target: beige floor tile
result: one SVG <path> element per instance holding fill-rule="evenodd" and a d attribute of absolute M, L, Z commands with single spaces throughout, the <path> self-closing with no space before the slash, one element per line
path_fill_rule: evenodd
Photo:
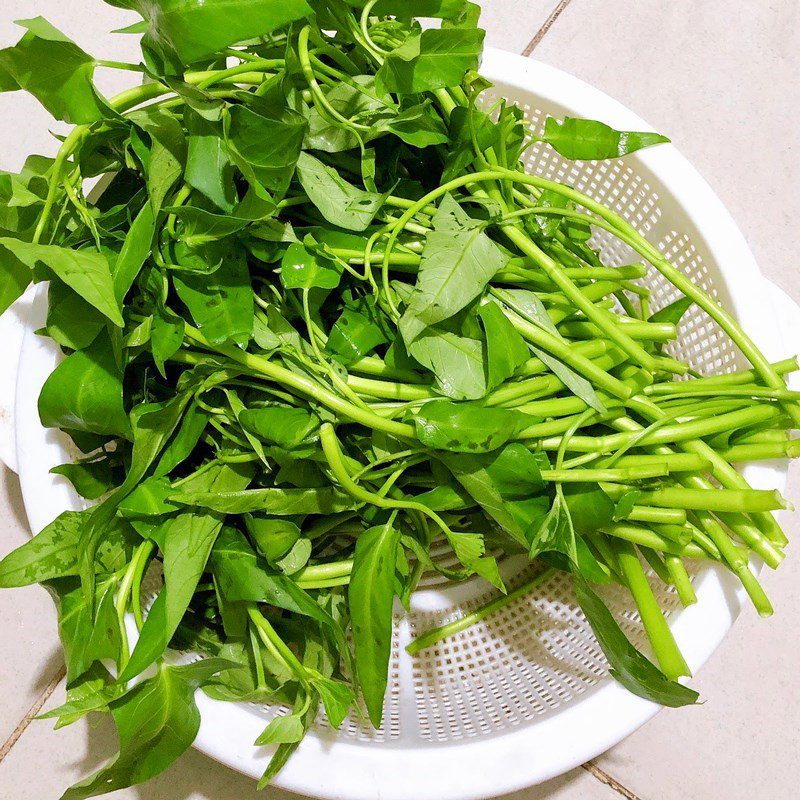
<path fill-rule="evenodd" d="M 713 186 L 742 228 L 764 272 L 800 300 L 800 273 L 795 264 L 800 241 L 800 189 L 800 126 L 796 125 L 800 95 L 800 4 L 794 0 L 741 0 L 735 3 L 713 0 L 698 3 L 691 0 L 640 0 L 634 3 L 602 0 L 572 0 L 532 56 L 579 76 L 623 102 L 661 132 L 670 137 Z"/>
<path fill-rule="evenodd" d="M 35 586 L 9 590 L 0 590 L 0 651 L 3 655 L 0 673 L 0 746 L 9 736 L 59 670 L 63 662 L 57 633 L 55 608 L 46 591 L 42 587 Z M 0 465 L 0 557 L 27 540 L 28 534 L 16 477 Z"/>
<path fill-rule="evenodd" d="M 481 23 L 487 32 L 485 44 L 514 52 L 522 52 L 557 5 L 559 0 L 490 0 L 480 3 L 482 10 Z"/>
<path fill-rule="evenodd" d="M 95 728 L 84 722 L 53 732 L 51 721 L 33 721 L 0 766 L 0 797 L 16 800 L 50 800 L 57 797 L 70 784 L 93 771 L 115 750 L 115 735 L 111 723 L 103 720 Z M 303 800 L 300 796 L 273 789 L 258 793 L 253 781 L 191 750 L 166 772 L 144 785 L 106 795 L 111 800 Z M 541 786 L 506 796 L 498 800 L 619 800 L 619 795 L 580 768 Z M 65 700 L 62 682 L 44 707 L 51 708 Z"/>

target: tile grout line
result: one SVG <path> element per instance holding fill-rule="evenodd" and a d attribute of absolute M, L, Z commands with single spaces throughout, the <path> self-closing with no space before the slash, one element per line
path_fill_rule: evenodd
<path fill-rule="evenodd" d="M 559 0 L 557 5 L 533 37 L 522 51 L 521 55 L 528 57 L 538 45 L 570 2 L 570 0 Z"/>
<path fill-rule="evenodd" d="M 639 797 L 602 769 L 593 761 L 588 761 L 580 766 L 597 780 L 619 794 L 624 800 L 641 800 Z"/>
<path fill-rule="evenodd" d="M 620 795 L 625 800 L 641 800 L 638 796 L 602 769 L 594 761 L 588 761 L 580 766 L 594 778 Z M 570 2 L 572 0 L 560 0 L 556 6 L 520 54 L 528 58 L 549 31 Z"/>
<path fill-rule="evenodd" d="M 60 682 L 66 675 L 66 666 L 61 666 L 51 681 L 34 703 L 4 743 L 0 747 L 0 762 L 2 762 L 30 724 L 40 711 L 45 703 L 55 690 Z"/>

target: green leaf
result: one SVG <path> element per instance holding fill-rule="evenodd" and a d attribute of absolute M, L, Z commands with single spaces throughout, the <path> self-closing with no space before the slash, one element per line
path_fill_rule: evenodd
<path fill-rule="evenodd" d="M 312 544 L 310 540 L 306 538 L 301 538 L 296 541 L 289 551 L 282 557 L 274 562 L 274 566 L 286 575 L 293 575 L 298 572 L 306 566 L 312 553 Z"/>
<path fill-rule="evenodd" d="M 213 344 L 230 340 L 244 347 L 252 336 L 254 313 L 254 302 L 250 276 L 246 260 L 239 251 L 233 251 L 225 258 L 219 268 L 210 275 L 197 275 L 187 272 L 174 275 L 173 280 L 178 295 L 189 310 L 195 323 L 209 342 Z"/>
<path fill-rule="evenodd" d="M 187 410 L 178 430 L 165 448 L 154 471 L 154 475 L 159 476 L 168 474 L 175 467 L 184 461 L 191 454 L 205 429 L 209 418 L 209 412 L 197 405 L 192 403 Z"/>
<path fill-rule="evenodd" d="M 69 463 L 52 468 L 50 473 L 62 475 L 70 481 L 78 494 L 86 499 L 93 500 L 97 499 L 110 490 L 121 480 L 120 470 L 115 468 L 111 461 L 105 458 L 91 462 Z"/>
<path fill-rule="evenodd" d="M 110 115 L 110 110 L 94 86 L 92 80 L 95 64 L 95 60 L 41 17 L 17 22 L 28 30 L 18 44 L 0 51 L 0 91 L 23 89 L 34 95 L 54 117 L 72 124 L 89 124 Z"/>
<path fill-rule="evenodd" d="M 335 263 L 309 251 L 304 245 L 298 242 L 293 242 L 286 250 L 281 261 L 281 282 L 288 289 L 309 289 L 315 287 L 329 289 L 335 288 L 339 284 L 341 277 L 341 270 Z"/>
<path fill-rule="evenodd" d="M 96 340 L 85 349 L 73 353 L 60 363 L 47 379 L 40 394 L 38 405 L 39 415 L 43 426 L 65 428 L 88 432 L 130 438 L 131 427 L 123 405 L 122 373 L 116 362 L 110 340 L 103 336 L 98 336 Z"/>
<path fill-rule="evenodd" d="M 542 553 L 554 551 L 565 555 L 573 562 L 577 559 L 576 548 L 576 538 L 570 511 L 559 487 L 556 491 L 550 510 L 535 532 L 529 537 L 531 541 L 529 554 L 531 559 Z"/>
<path fill-rule="evenodd" d="M 575 531 L 582 535 L 594 532 L 601 529 L 613 521 L 615 510 L 614 504 L 601 488 L 594 484 L 576 483 L 564 484 L 562 490 Z"/>
<path fill-rule="evenodd" d="M 401 94 L 413 94 L 459 85 L 467 71 L 477 69 L 482 48 L 485 31 L 475 28 L 444 28 L 440 29 L 427 29 L 410 37 L 398 47 L 387 55 L 377 75 L 378 86 L 390 92 Z"/>
<path fill-rule="evenodd" d="M 153 476 L 140 483 L 118 506 L 120 513 L 127 517 L 136 517 L 159 516 L 179 510 L 179 506 L 170 503 L 167 499 L 173 490 L 168 478 Z"/>
<path fill-rule="evenodd" d="M 334 729 L 339 729 L 346 718 L 350 708 L 355 702 L 355 696 L 351 687 L 346 683 L 317 674 L 312 678 L 313 686 L 317 691 L 322 701 L 329 722 Z"/>
<path fill-rule="evenodd" d="M 222 592 L 229 601 L 263 602 L 308 617 L 333 630 L 338 641 L 343 643 L 343 633 L 330 614 L 290 578 L 271 569 L 264 559 L 258 557 L 241 532 L 232 527 L 226 526 L 218 538 L 211 555 L 211 566 Z"/>
<path fill-rule="evenodd" d="M 47 335 L 61 345 L 74 350 L 79 350 L 87 347 L 105 325 L 105 317 L 62 281 L 54 278 L 50 282 L 48 289 L 48 312 L 46 326 Z"/>
<path fill-rule="evenodd" d="M 277 744 L 298 742 L 305 736 L 305 729 L 301 715 L 296 714 L 278 716 L 271 720 L 265 729 L 255 741 L 254 745 L 261 746 L 272 744 Z"/>
<path fill-rule="evenodd" d="M 297 166 L 307 125 L 306 120 L 296 112 L 286 109 L 276 116 L 270 108 L 263 105 L 254 106 L 236 105 L 230 109 L 230 117 L 226 135 L 226 142 L 231 156 L 253 188 L 261 187 L 277 196 L 281 196 L 285 193 Z"/>
<path fill-rule="evenodd" d="M 37 245 L 10 238 L 0 238 L 0 248 L 7 250 L 21 262 L 33 269 L 37 262 L 41 262 L 84 299 L 120 328 L 123 324 L 120 303 L 115 297 L 111 273 L 106 257 L 100 253 L 83 250 L 75 250 L 54 245 Z M 4 258 L 0 263 L 8 263 Z"/>
<path fill-rule="evenodd" d="M 360 505 L 359 501 L 333 487 L 285 489 L 272 488 L 254 489 L 235 492 L 179 492 L 171 495 L 170 499 L 176 502 L 221 512 L 235 514 L 264 511 L 277 516 L 291 516 L 299 514 L 332 514 L 356 508 Z"/>
<path fill-rule="evenodd" d="M 616 521 L 624 519 L 629 516 L 641 495 L 641 491 L 636 489 L 625 492 L 615 505 L 612 517 L 612 521 Z"/>
<path fill-rule="evenodd" d="M 692 299 L 686 296 L 682 296 L 666 306 L 665 306 L 650 316 L 650 321 L 660 323 L 670 323 L 675 325 L 679 324 L 684 315 L 694 303 Z"/>
<path fill-rule="evenodd" d="M 325 93 L 327 102 L 343 117 L 366 124 L 371 124 L 377 114 L 396 114 L 396 107 L 388 94 L 379 94 L 376 89 L 374 76 L 369 75 L 356 75 L 351 79 L 351 83 L 338 82 Z M 343 151 L 358 147 L 359 141 L 355 131 L 321 113 L 314 105 L 307 114 L 308 128 L 304 143 L 304 148 L 332 153 Z"/>
<path fill-rule="evenodd" d="M 0 314 L 2 314 L 20 297 L 31 282 L 32 278 L 31 268 L 22 260 L 9 250 L 0 245 Z"/>
<path fill-rule="evenodd" d="M 445 400 L 434 400 L 423 405 L 412 415 L 418 439 L 426 446 L 434 449 L 458 452 L 488 452 L 499 448 L 531 422 L 531 418 L 515 410 L 495 407 L 488 407 L 476 402 L 453 403 Z"/>
<path fill-rule="evenodd" d="M 528 359 L 530 353 L 528 346 L 496 303 L 490 302 L 479 306 L 478 315 L 483 325 L 486 341 L 487 383 L 490 389 L 498 386 L 514 374 L 517 368 Z"/>
<path fill-rule="evenodd" d="M 182 125 L 176 117 L 155 107 L 131 112 L 128 118 L 146 133 L 150 140 L 150 148 L 137 151 L 140 156 L 146 176 L 149 199 L 153 212 L 157 216 L 169 191 L 182 175 L 186 161 L 187 145 Z"/>
<path fill-rule="evenodd" d="M 117 302 L 121 302 L 133 284 L 150 252 L 155 232 L 155 216 L 152 204 L 148 202 L 142 208 L 133 221 L 127 233 L 120 253 L 115 265 L 113 280 L 114 294 Z"/>
<path fill-rule="evenodd" d="M 153 359 L 160 374 L 166 378 L 165 364 L 180 348 L 183 342 L 185 331 L 185 324 L 183 319 L 165 308 L 158 307 L 153 319 L 151 330 L 150 342 Z"/>
<path fill-rule="evenodd" d="M 163 653 L 176 630 L 193 596 L 200 578 L 204 571 L 215 541 L 222 528 L 224 518 L 220 514 L 191 512 L 177 515 L 167 527 L 163 553 L 164 587 L 157 600 L 161 601 L 155 615 L 152 610 L 146 619 L 138 641 L 127 665 L 118 680 L 127 680 L 139 674 Z M 236 465 L 237 469 L 222 464 L 211 482 L 210 488 L 214 491 L 235 491 L 246 486 L 253 477 L 248 465 Z"/>
<path fill-rule="evenodd" d="M 5 588 L 24 586 L 78 574 L 78 560 L 80 533 L 89 513 L 88 509 L 82 512 L 68 511 L 62 513 L 38 534 L 10 553 L 0 563 L 0 587 Z M 115 519 L 109 527 L 105 541 L 98 554 L 95 569 L 101 571 L 113 571 L 119 567 L 120 558 L 125 559 L 125 554 L 130 552 L 134 535 L 129 525 L 122 520 Z"/>
<path fill-rule="evenodd" d="M 465 0 L 405 0 L 401 5 L 393 0 L 379 0 L 372 9 L 372 13 L 379 15 L 395 15 L 404 19 L 416 17 L 430 18 L 453 19 L 459 15 L 467 4 Z"/>
<path fill-rule="evenodd" d="M 408 347 L 427 326 L 435 325 L 451 317 L 465 307 L 483 292 L 490 279 L 506 265 L 508 259 L 484 232 L 480 224 L 470 218 L 450 195 L 445 195 L 433 220 L 434 230 L 427 235 L 416 285 L 398 326 Z"/>
<path fill-rule="evenodd" d="M 549 116 L 545 122 L 545 130 L 541 140 L 552 146 L 560 155 L 573 160 L 599 160 L 620 157 L 645 147 L 661 143 L 669 143 L 669 139 L 657 133 L 618 131 L 599 121 L 566 117 L 561 122 Z"/>
<path fill-rule="evenodd" d="M 388 340 L 382 327 L 378 325 L 373 308 L 370 314 L 370 310 L 365 303 L 361 306 L 364 311 L 349 307 L 345 308 L 330 331 L 326 345 L 325 351 L 336 357 L 337 361 L 346 367 L 354 363 Z"/>
<path fill-rule="evenodd" d="M 293 450 L 316 433 L 320 424 L 320 419 L 306 408 L 271 404 L 242 411 L 239 415 L 239 421 L 243 428 L 257 436 L 264 441 L 286 450 Z"/>
<path fill-rule="evenodd" d="M 202 193 L 218 207 L 224 211 L 229 212 L 233 210 L 236 198 L 232 163 L 223 143 L 221 130 L 188 106 L 183 114 L 188 136 L 187 140 L 188 146 L 185 177 L 187 184 Z"/>
<path fill-rule="evenodd" d="M 627 689 L 638 696 L 665 706 L 676 707 L 694 704 L 700 696 L 695 691 L 667 678 L 662 672 L 629 642 L 607 607 L 592 589 L 589 584 L 577 571 L 573 571 L 573 584 L 577 600 L 591 627 L 602 650 L 609 662 L 611 675 Z"/>
<path fill-rule="evenodd" d="M 483 459 L 486 471 L 498 492 L 505 497 L 526 497 L 543 489 L 545 483 L 541 476 L 541 469 L 549 468 L 549 461 L 544 451 L 534 452 L 518 442 L 507 444 L 497 451 L 486 455 Z"/>
<path fill-rule="evenodd" d="M 110 706 L 119 737 L 119 754 L 106 766 L 87 779 L 73 786 L 62 796 L 62 800 L 78 800 L 139 784 L 162 772 L 192 745 L 199 729 L 200 717 L 193 697 L 197 687 L 214 673 L 226 668 L 226 663 L 219 659 L 210 659 L 181 667 L 160 666 L 155 676 L 139 684 L 122 697 L 111 702 Z"/>
<path fill-rule="evenodd" d="M 538 347 L 533 346 L 529 348 L 567 388 L 589 406 L 602 413 L 606 409 L 590 382 L 566 364 Z M 497 292 L 503 303 L 527 320 L 559 338 L 563 338 L 548 314 L 542 302 L 533 292 L 523 289 L 502 289 Z"/>
<path fill-rule="evenodd" d="M 59 630 L 67 671 L 67 682 L 71 683 L 89 670 L 95 662 L 105 659 L 118 660 L 120 654 L 121 638 L 114 600 L 117 581 L 112 579 L 98 583 L 92 603 L 87 602 L 81 587 L 75 579 L 56 584 L 55 591 L 58 597 Z"/>
<path fill-rule="evenodd" d="M 274 519 L 245 513 L 245 523 L 249 534 L 261 554 L 271 563 L 287 554 L 300 538 L 301 534 L 300 528 L 294 523 L 286 519 Z"/>
<path fill-rule="evenodd" d="M 217 214 L 192 206 L 178 206 L 165 209 L 168 213 L 173 215 L 182 223 L 179 232 L 181 238 L 190 248 L 198 248 L 205 244 L 222 239 L 238 232 L 248 225 L 252 221 L 245 218 L 237 217 L 234 213 L 224 214 Z"/>
<path fill-rule="evenodd" d="M 408 347 L 409 354 L 434 374 L 436 387 L 443 394 L 455 400 L 472 400 L 482 398 L 487 392 L 485 368 L 485 346 L 481 340 L 457 334 L 437 327 L 426 328 Z"/>
<path fill-rule="evenodd" d="M 141 13 L 149 23 L 147 38 L 155 45 L 173 50 L 184 64 L 188 64 L 235 43 L 264 36 L 310 14 L 312 10 L 304 0 L 284 0 L 280 4 L 263 0 L 131 0 L 131 6 Z"/>
<path fill-rule="evenodd" d="M 362 693 L 372 723 L 377 728 L 381 723 L 391 649 L 392 615 L 395 581 L 395 566 L 400 535 L 390 522 L 369 529 L 358 535 L 348 593 L 357 671 Z"/>
<path fill-rule="evenodd" d="M 384 201 L 384 196 L 360 189 L 346 181 L 335 169 L 328 166 L 304 151 L 297 160 L 297 170 L 298 180 L 311 201 L 327 221 L 336 226 L 353 231 L 363 231 L 370 225 Z"/>

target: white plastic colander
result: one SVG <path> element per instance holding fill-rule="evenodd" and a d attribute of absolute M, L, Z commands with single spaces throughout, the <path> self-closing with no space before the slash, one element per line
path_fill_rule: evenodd
<path fill-rule="evenodd" d="M 655 714 L 659 707 L 630 694 L 606 676 L 607 664 L 571 593 L 568 578 L 558 574 L 530 596 L 510 604 L 489 619 L 412 658 L 403 649 L 416 633 L 440 625 L 486 601 L 494 592 L 480 579 L 449 587 L 432 578 L 414 595 L 410 614 L 397 607 L 383 729 L 375 732 L 352 716 L 337 734 L 322 720 L 275 780 L 275 785 L 308 795 L 346 800 L 468 800 L 489 797 L 545 781 L 610 748 Z M 546 146 L 530 148 L 526 157 L 529 171 L 566 182 L 612 207 L 649 238 L 687 275 L 718 299 L 773 360 L 789 356 L 800 339 L 800 308 L 761 276 L 743 237 L 713 191 L 672 145 L 663 145 L 619 160 L 594 163 L 567 162 Z M 43 323 L 46 305 L 45 289 L 38 289 L 25 329 L 18 373 L 14 348 L 5 346 L 29 314 L 24 304 L 0 324 L 5 349 L 0 362 L 0 456 L 18 471 L 31 528 L 36 533 L 62 511 L 84 507 L 66 480 L 47 471 L 71 456 L 60 434 L 41 428 L 35 406 L 40 388 L 60 356 L 53 343 L 32 333 Z M 503 96 L 521 105 L 534 129 L 549 115 L 596 118 L 622 130 L 649 130 L 649 126 L 622 105 L 574 77 L 534 61 L 489 48 L 481 72 L 496 84 L 486 99 Z M 669 610 L 669 622 L 690 667 L 696 671 L 719 644 L 740 610 L 743 594 L 729 574 L 709 566 L 693 576 L 699 603 L 683 611 L 673 595 L 661 589 L 662 606 Z M 215 759 L 255 778 L 263 772 L 271 751 L 252 745 L 268 719 L 282 709 L 213 701 L 198 692 L 202 723 L 194 746 Z M 743 359 L 729 339 L 695 307 L 681 322 L 679 339 L 671 351 L 704 373 L 725 372 L 742 365 Z M 775 462 L 746 468 L 745 474 L 754 486 L 784 489 L 787 464 Z M 634 643 L 646 649 L 646 638 L 631 605 L 613 591 L 606 595 Z M 594 239 L 608 265 L 636 261 L 631 251 L 601 232 Z M 644 281 L 652 289 L 654 309 L 673 301 L 677 293 L 653 270 Z M 500 565 L 512 588 L 531 572 L 523 559 L 510 559 Z"/>

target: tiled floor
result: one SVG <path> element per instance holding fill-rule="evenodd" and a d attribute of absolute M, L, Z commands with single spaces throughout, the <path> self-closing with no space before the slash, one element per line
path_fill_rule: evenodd
<path fill-rule="evenodd" d="M 795 265 L 800 246 L 800 125 L 800 3 L 796 0 L 704 0 L 639 0 L 636 4 L 619 0 L 485 0 L 483 4 L 489 44 L 517 52 L 533 50 L 533 56 L 582 77 L 631 107 L 674 141 L 713 185 L 740 224 L 765 273 L 800 300 L 800 274 Z M 800 774 L 800 708 L 796 700 L 798 648 L 795 633 L 800 605 L 800 562 L 793 552 L 784 567 L 764 580 L 777 611 L 768 622 L 747 611 L 694 682 L 706 701 L 702 707 L 664 712 L 589 767 L 513 796 L 517 800 L 613 800 L 621 797 L 655 800 L 766 800 L 796 797 Z M 80 775 L 84 775 L 114 749 L 114 733 L 107 727 L 74 726 L 54 733 L 44 721 L 25 726 L 26 714 L 56 685 L 48 704 L 59 703 L 61 665 L 51 603 L 43 589 L 33 588 L 0 593 L 0 799 L 50 800 Z M 4 0 L 0 5 L 0 45 L 16 38 L 11 20 L 41 14 L 102 56 L 120 58 L 134 51 L 134 41 L 106 33 L 127 23 L 126 13 L 94 0 Z M 250 781 L 192 751 L 174 767 L 146 786 L 108 796 L 114 800 L 236 800 L 258 796 Z M 23 96 L 1 96 L 0 101 L 0 169 L 18 169 L 27 152 L 52 149 L 47 115 Z M 9 551 L 27 535 L 15 477 L 0 471 L 0 554 Z M 796 471 L 788 496 L 800 497 Z M 800 528 L 796 520 L 787 523 L 790 536 Z"/>

